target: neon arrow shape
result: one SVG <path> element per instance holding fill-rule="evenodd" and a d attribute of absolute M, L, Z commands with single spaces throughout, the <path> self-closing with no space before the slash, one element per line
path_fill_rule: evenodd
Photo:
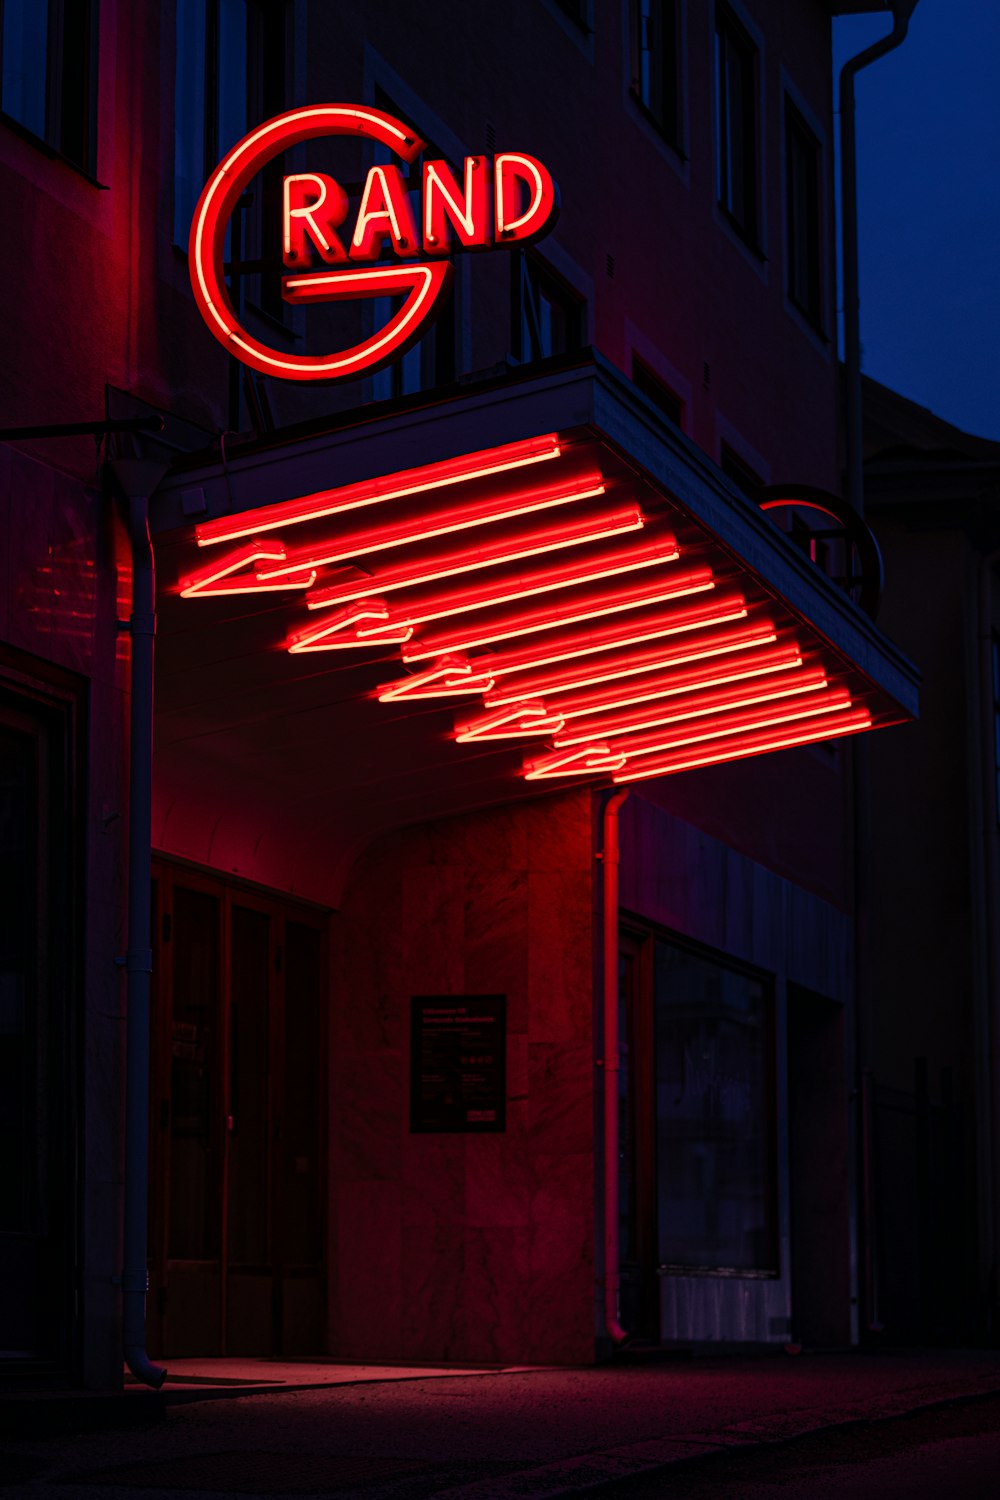
<path fill-rule="evenodd" d="M 465 658 L 458 656 L 443 656 L 430 668 L 381 686 L 377 691 L 378 701 L 385 702 L 447 696 L 458 696 L 489 691 L 494 686 L 494 678 L 489 671 L 474 671 Z"/>
<path fill-rule="evenodd" d="M 380 600 L 363 600 L 336 613 L 332 619 L 327 616 L 322 627 L 301 631 L 289 637 L 286 648 L 292 654 L 374 645 L 402 644 L 413 633 L 410 627 L 390 623 L 388 607 Z"/>
<path fill-rule="evenodd" d="M 496 739 L 521 738 L 527 735 L 553 733 L 562 729 L 565 722 L 561 715 L 550 713 L 542 702 L 524 702 L 483 714 L 457 725 L 454 738 L 460 743 L 465 743 Z"/>
<path fill-rule="evenodd" d="M 276 581 L 262 581 L 256 570 L 246 573 L 240 571 L 261 562 L 285 562 L 286 551 L 278 540 L 268 542 L 254 541 L 231 553 L 211 566 L 181 580 L 180 589 L 181 597 L 215 596 L 311 588 L 317 577 L 316 569 L 304 568 L 297 573 L 286 574 Z"/>
<path fill-rule="evenodd" d="M 613 751 L 605 744 L 596 742 L 580 749 L 557 751 L 545 756 L 524 762 L 523 773 L 526 780 L 536 780 L 621 770 L 626 762 L 626 755 Z"/>

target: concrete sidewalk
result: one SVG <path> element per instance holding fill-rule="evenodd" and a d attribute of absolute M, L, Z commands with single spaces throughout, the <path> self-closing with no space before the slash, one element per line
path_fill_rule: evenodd
<path fill-rule="evenodd" d="M 116 1398 L 122 1412 L 145 1410 L 143 1424 L 128 1431 L 49 1438 L 37 1452 L 24 1419 L 44 1401 L 21 1395 L 20 1439 L 5 1446 L 15 1462 L 26 1463 L 24 1495 L 46 1496 L 50 1487 L 72 1482 L 77 1500 L 109 1490 L 123 1500 L 130 1491 L 173 1491 L 186 1497 L 249 1493 L 358 1495 L 370 1500 L 509 1500 L 569 1495 L 728 1452 L 779 1443 L 850 1424 L 885 1421 L 940 1406 L 1000 1397 L 1000 1352 L 996 1351 L 903 1352 L 697 1359 L 683 1362 L 570 1369 L 350 1365 L 333 1362 L 175 1361 L 166 1395 L 151 1398 L 137 1389 Z M 0 1410 L 9 1413 L 15 1398 L 6 1398 Z"/>

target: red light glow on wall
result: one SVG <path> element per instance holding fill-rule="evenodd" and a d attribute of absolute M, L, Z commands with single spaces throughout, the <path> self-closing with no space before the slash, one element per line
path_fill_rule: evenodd
<path fill-rule="evenodd" d="M 599 469 L 550 434 L 211 520 L 196 528 L 199 548 L 220 548 L 218 559 L 180 581 L 182 596 L 272 594 L 264 609 L 294 611 L 282 639 L 290 655 L 347 651 L 349 661 L 371 662 L 376 701 L 432 711 L 456 702 L 455 720 L 437 733 L 483 757 L 505 756 L 507 769 L 531 782 L 560 782 L 579 777 L 626 783 L 863 731 L 874 723 L 866 688 L 829 646 L 720 548 L 713 549 L 676 507 L 647 512 L 635 481 Z M 430 234 L 475 234 L 481 206 L 473 167 L 465 178 L 432 178 Z M 317 184 L 291 202 L 319 216 Z M 339 203 L 332 191 L 324 202 L 336 219 Z M 394 675 L 384 669 L 386 655 L 402 665 Z M 531 199 L 522 192 L 517 213 L 529 212 Z M 378 213 L 390 214 L 391 189 Z"/>

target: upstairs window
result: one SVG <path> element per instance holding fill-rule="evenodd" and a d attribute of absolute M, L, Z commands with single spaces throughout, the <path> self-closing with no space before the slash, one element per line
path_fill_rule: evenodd
<path fill-rule="evenodd" d="M 656 375 L 648 365 L 637 356 L 633 355 L 632 362 L 632 382 L 667 418 L 674 426 L 681 427 L 683 423 L 684 404 L 680 397 Z"/>
<path fill-rule="evenodd" d="M 678 14 L 680 0 L 630 0 L 631 94 L 671 146 L 679 149 L 680 141 Z"/>
<path fill-rule="evenodd" d="M 177 0 L 176 20 L 174 242 L 186 249 L 197 198 L 218 161 L 251 127 L 283 110 L 285 102 L 285 8 L 282 0 Z M 257 179 L 233 216 L 226 238 L 225 255 L 258 268 L 236 291 L 277 317 L 282 317 L 280 230 L 281 162 L 273 163 Z M 262 263 L 268 266 L 268 275 L 258 275 Z"/>
<path fill-rule="evenodd" d="M 789 299 L 816 329 L 822 329 L 820 254 L 820 144 L 790 100 L 785 100 L 785 186 L 787 278 L 786 289 Z"/>
<path fill-rule="evenodd" d="M 758 51 L 750 37 L 727 6 L 718 1 L 716 8 L 715 52 L 717 184 L 719 203 L 730 223 L 755 250 L 759 243 L 758 184 Z"/>
<path fill-rule="evenodd" d="M 581 30 L 588 31 L 592 29 L 591 20 L 591 0 L 555 0 L 557 7 L 569 17 Z"/>
<path fill-rule="evenodd" d="M 417 342 L 386 368 L 373 374 L 372 394 L 375 400 L 388 400 L 453 384 L 458 374 L 457 350 L 460 346 L 459 297 L 457 283 L 441 300 L 437 317 Z M 393 163 L 399 167 L 406 181 L 408 198 L 415 225 L 421 222 L 421 187 L 425 160 L 447 160 L 447 155 L 386 91 L 376 86 L 374 103 L 377 108 L 406 123 L 425 144 L 422 152 L 409 163 L 400 163 L 387 148 L 376 146 L 373 159 L 380 164 Z M 381 327 L 399 305 L 386 297 L 373 301 L 374 326 Z M 456 279 L 468 269 L 456 267 Z"/>
<path fill-rule="evenodd" d="M 723 472 L 749 499 L 754 500 L 763 483 L 761 476 L 727 443 L 722 441 L 720 455 L 720 466 Z"/>
<path fill-rule="evenodd" d="M 0 80 L 0 109 L 4 115 L 91 176 L 95 169 L 95 115 L 97 72 L 97 0 L 0 0 L 2 76 Z"/>
<path fill-rule="evenodd" d="M 512 334 L 513 356 L 520 362 L 531 362 L 583 347 L 585 333 L 585 302 L 531 253 L 515 252 L 511 258 L 512 292 Z"/>

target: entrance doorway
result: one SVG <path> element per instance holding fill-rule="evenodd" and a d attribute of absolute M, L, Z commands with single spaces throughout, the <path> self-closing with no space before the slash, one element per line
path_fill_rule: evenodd
<path fill-rule="evenodd" d="M 791 1228 L 792 1325 L 794 1340 L 801 1345 L 827 1347 L 846 1346 L 850 1341 L 850 1292 L 848 1190 L 849 1141 L 846 1104 L 848 1096 L 843 1005 L 791 982 L 788 986 L 788 1094 Z"/>
<path fill-rule="evenodd" d="M 325 1342 L 324 1216 L 325 1000 L 324 919 L 322 913 L 164 861 L 154 871 L 154 1005 L 151 1085 L 150 1260 L 149 1347 L 161 1357 L 317 1353 Z"/>

